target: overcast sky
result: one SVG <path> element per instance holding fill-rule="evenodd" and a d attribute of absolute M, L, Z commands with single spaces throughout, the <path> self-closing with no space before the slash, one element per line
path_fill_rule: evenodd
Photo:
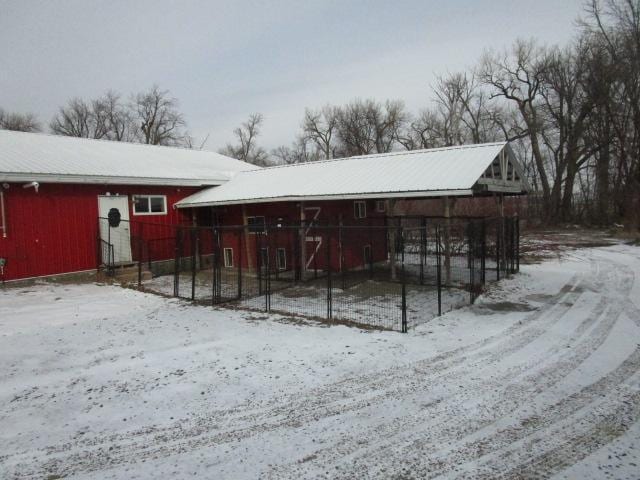
<path fill-rule="evenodd" d="M 111 88 L 128 95 L 156 84 L 178 98 L 192 134 L 201 138 L 211 134 L 205 149 L 216 150 L 232 138 L 232 130 L 252 112 L 260 112 L 266 117 L 260 144 L 268 148 L 291 142 L 298 131 L 305 107 L 319 107 L 327 103 L 341 104 L 355 97 L 404 100 L 409 110 L 416 111 L 427 104 L 434 75 L 463 69 L 474 64 L 486 48 L 501 49 L 518 37 L 536 37 L 546 43 L 567 43 L 575 32 L 574 21 L 581 12 L 583 0 L 509 0 L 265 1 L 116 1 L 60 1 L 0 0 L 0 107 L 10 111 L 34 112 L 45 126 L 58 108 L 73 96 L 94 97 Z"/>

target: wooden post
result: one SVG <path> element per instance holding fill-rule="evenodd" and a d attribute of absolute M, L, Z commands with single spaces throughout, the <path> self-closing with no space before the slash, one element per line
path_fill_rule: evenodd
<path fill-rule="evenodd" d="M 246 205 L 242 204 L 242 211 L 244 230 L 244 235 L 246 254 L 247 268 L 249 272 L 253 272 L 254 270 L 253 260 L 256 259 L 255 255 L 252 255 L 252 243 L 250 240 L 247 211 L 246 210 Z M 240 249 L 242 246 L 240 244 Z M 242 268 L 242 266 L 239 267 Z"/>
<path fill-rule="evenodd" d="M 389 251 L 390 259 L 389 259 L 391 274 L 391 280 L 393 281 L 397 280 L 396 255 L 396 241 L 397 237 L 396 232 L 396 226 L 392 225 L 390 226 L 387 222 L 387 234 L 389 247 Z M 393 220 L 393 215 L 395 204 L 395 199 L 387 199 L 385 209 L 389 217 Z"/>

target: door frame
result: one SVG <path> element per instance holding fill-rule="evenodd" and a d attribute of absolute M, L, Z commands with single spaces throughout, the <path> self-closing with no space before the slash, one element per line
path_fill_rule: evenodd
<path fill-rule="evenodd" d="M 97 200 L 98 204 L 99 238 L 113 246 L 113 264 L 117 265 L 133 263 L 132 253 L 130 219 L 129 200 L 129 195 L 98 195 Z M 101 211 L 102 204 L 101 199 L 108 199 L 110 200 L 117 199 L 125 203 L 120 208 L 122 219 L 125 223 L 121 223 L 119 227 L 113 227 L 109 226 L 107 218 L 108 212 Z M 117 248 L 113 241 L 114 239 L 114 230 L 120 238 Z M 104 251 L 101 241 L 101 246 L 100 250 L 103 264 L 107 264 L 104 258 Z M 105 235 L 105 229 L 109 230 Z"/>

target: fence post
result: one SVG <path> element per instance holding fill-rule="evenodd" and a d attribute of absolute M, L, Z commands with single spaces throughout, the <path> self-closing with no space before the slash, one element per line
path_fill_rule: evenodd
<path fill-rule="evenodd" d="M 402 223 L 402 219 L 401 217 L 397 217 L 398 221 L 398 227 L 400 243 L 401 253 L 401 262 L 404 263 L 405 259 L 405 252 L 404 233 Z"/>
<path fill-rule="evenodd" d="M 266 310 L 268 313 L 271 309 L 271 272 L 270 257 L 271 257 L 269 248 L 270 240 L 269 234 L 269 230 L 267 227 L 265 235 L 267 236 L 266 264 L 266 286 L 265 284 L 266 290 Z"/>
<path fill-rule="evenodd" d="M 108 234 L 107 246 L 108 258 L 107 269 L 109 277 L 110 276 L 114 275 L 114 270 L 115 266 L 114 258 L 113 247 L 111 243 L 111 226 L 108 220 L 107 222 Z"/>
<path fill-rule="evenodd" d="M 176 229 L 175 251 L 174 270 L 174 297 L 179 297 L 179 284 L 180 270 L 181 254 L 182 234 L 182 230 L 179 226 Z"/>
<path fill-rule="evenodd" d="M 152 272 L 151 250 L 151 240 L 149 240 L 146 242 L 147 262 L 147 267 L 149 272 Z"/>
<path fill-rule="evenodd" d="M 97 244 L 97 258 L 96 271 L 98 272 L 103 264 L 102 253 L 103 250 L 101 232 L 100 233 L 101 223 L 101 219 L 98 215 L 97 230 L 97 238 L 96 236 Z"/>
<path fill-rule="evenodd" d="M 142 288 L 141 287 L 142 277 L 142 268 L 143 246 L 143 242 L 144 224 L 140 222 L 140 228 L 138 238 L 138 289 Z"/>
<path fill-rule="evenodd" d="M 240 229 L 242 230 L 238 230 L 238 266 L 237 277 L 238 281 L 237 288 L 237 297 L 239 301 L 242 297 L 242 263 L 243 259 L 242 254 L 243 249 L 244 229 Z"/>
<path fill-rule="evenodd" d="M 423 285 L 424 283 L 424 269 L 426 258 L 426 245 L 427 238 L 426 231 L 426 217 L 423 216 L 421 219 L 420 240 L 420 284 Z"/>
<path fill-rule="evenodd" d="M 346 274 L 345 269 L 346 271 L 344 260 L 343 229 L 342 220 L 340 220 L 339 229 L 339 251 L 340 273 L 341 277 L 342 289 L 344 291 L 346 287 Z"/>
<path fill-rule="evenodd" d="M 371 220 L 369 220 L 368 225 L 368 232 L 369 256 L 368 260 L 369 266 L 368 264 L 369 270 L 369 278 L 373 278 L 373 269 L 374 261 L 373 263 L 374 252 L 373 248 L 374 249 L 372 233 L 372 225 Z"/>
<path fill-rule="evenodd" d="M 442 290 L 441 279 L 441 262 L 440 239 L 440 225 L 436 225 L 436 259 L 437 281 L 437 287 L 438 309 L 438 316 L 441 316 L 442 312 L 442 304 L 441 300 L 442 295 L 441 288 Z"/>
<path fill-rule="evenodd" d="M 499 217 L 498 217 L 496 229 L 496 266 L 497 276 L 496 280 L 498 281 L 500 280 L 501 258 L 501 232 L 503 220 Z"/>
<path fill-rule="evenodd" d="M 511 224 L 511 273 L 514 274 L 516 270 L 516 227 L 516 218 L 513 216 L 510 222 Z"/>
<path fill-rule="evenodd" d="M 262 243 L 262 233 L 257 233 L 254 235 L 255 239 L 256 270 L 258 287 L 258 295 L 263 295 L 262 274 L 262 257 L 261 253 Z"/>
<path fill-rule="evenodd" d="M 469 220 L 467 231 L 468 262 L 469 268 L 469 279 L 470 303 L 473 304 L 475 297 L 475 258 L 476 236 L 475 225 L 472 220 Z"/>
<path fill-rule="evenodd" d="M 330 234 L 328 229 L 327 231 L 326 254 L 327 282 L 327 319 L 332 320 L 332 270 L 331 263 Z"/>
<path fill-rule="evenodd" d="M 296 282 L 300 281 L 300 259 L 299 254 L 300 242 L 298 237 L 299 233 L 298 229 L 292 228 L 291 231 L 291 235 L 293 244 L 291 250 L 292 248 L 292 260 L 294 280 Z"/>
<path fill-rule="evenodd" d="M 483 218 L 481 221 L 481 279 L 482 285 L 486 285 L 486 220 Z"/>
<path fill-rule="evenodd" d="M 401 333 L 408 333 L 407 318 L 407 309 L 406 286 L 405 270 L 404 257 L 404 252 L 402 256 L 401 271 Z M 404 251 L 404 242 L 403 233 L 401 230 L 401 238 L 403 238 L 403 253 Z"/>
<path fill-rule="evenodd" d="M 212 231 L 213 253 L 213 287 L 212 304 L 220 304 L 222 300 L 222 273 L 222 257 L 223 251 L 222 246 L 221 233 L 219 227 L 215 227 Z"/>
<path fill-rule="evenodd" d="M 507 230 L 506 234 L 508 238 L 505 242 L 506 245 L 508 241 L 508 247 L 505 252 L 507 257 L 506 266 L 507 273 L 508 275 L 512 273 L 513 246 L 512 223 L 511 218 L 506 220 L 506 230 Z"/>
<path fill-rule="evenodd" d="M 195 300 L 195 289 L 196 267 L 196 253 L 197 231 L 194 226 L 191 231 L 190 241 L 191 253 L 191 301 Z"/>
<path fill-rule="evenodd" d="M 516 216 L 516 271 L 519 272 L 520 260 L 520 233 L 519 222 L 519 218 L 520 217 Z"/>
<path fill-rule="evenodd" d="M 217 252 L 216 231 L 214 226 L 211 231 L 212 233 L 212 239 L 211 243 L 212 249 L 212 263 L 211 267 L 212 281 L 212 290 L 211 292 L 212 294 L 211 303 L 213 307 L 216 303 L 216 296 L 217 282 L 216 273 L 217 267 L 216 262 Z"/>

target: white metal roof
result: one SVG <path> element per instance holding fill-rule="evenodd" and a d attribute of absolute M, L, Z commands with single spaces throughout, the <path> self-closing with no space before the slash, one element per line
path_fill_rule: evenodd
<path fill-rule="evenodd" d="M 190 186 L 217 185 L 226 182 L 238 172 L 258 168 L 253 165 L 212 152 L 172 147 L 168 147 L 51 135 L 0 130 L 0 182 L 21 181 L 35 181 L 65 183 L 93 183 L 171 185 Z"/>
<path fill-rule="evenodd" d="M 218 187 L 206 189 L 189 196 L 176 204 L 180 208 L 188 207 L 270 202 L 278 201 L 361 198 L 421 197 L 451 195 L 470 195 L 475 184 L 500 153 L 508 144 L 504 142 L 431 149 L 396 152 L 267 168 L 239 173 L 232 181 Z"/>

